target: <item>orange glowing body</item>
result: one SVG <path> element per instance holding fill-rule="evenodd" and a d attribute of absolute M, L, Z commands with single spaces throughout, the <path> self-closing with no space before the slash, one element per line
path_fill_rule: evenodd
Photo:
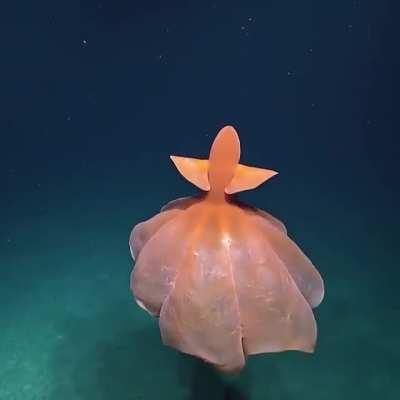
<path fill-rule="evenodd" d="M 228 126 L 220 131 L 212 145 L 209 160 L 203 160 L 171 156 L 172 160 L 182 175 L 205 192 L 202 196 L 178 199 L 169 203 L 154 217 L 135 226 L 130 237 L 131 254 L 137 260 L 131 276 L 131 288 L 138 304 L 158 318 L 163 343 L 181 351 L 198 357 L 224 371 L 230 372 L 242 370 L 247 355 L 288 350 L 313 351 L 316 340 L 316 324 L 312 311 L 322 300 L 324 293 L 323 281 L 311 262 L 288 236 L 284 225 L 266 212 L 235 202 L 231 194 L 254 188 L 275 175 L 275 171 L 239 165 L 240 143 L 236 131 Z"/>

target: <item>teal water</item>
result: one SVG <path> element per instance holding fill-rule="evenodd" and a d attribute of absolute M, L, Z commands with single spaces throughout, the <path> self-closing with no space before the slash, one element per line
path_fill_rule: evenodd
<path fill-rule="evenodd" d="M 321 306 L 316 309 L 319 337 L 315 355 L 293 352 L 260 355 L 249 358 L 246 368 L 239 376 L 228 377 L 220 375 L 202 362 L 161 345 L 157 322 L 136 306 L 129 290 L 129 274 L 132 266 L 127 241 L 129 232 L 134 223 L 155 213 L 160 205 L 168 200 L 169 193 L 145 192 L 116 180 L 105 185 L 101 181 L 76 187 L 72 182 L 56 196 L 41 187 L 30 193 L 31 209 L 24 209 L 17 225 L 11 218 L 2 226 L 1 247 L 0 336 L 0 398 L 5 400 L 48 399 L 132 399 L 293 399 L 297 398 L 318 399 L 356 398 L 369 399 L 396 399 L 400 389 L 398 375 L 400 319 L 396 280 L 398 276 L 392 245 L 395 225 L 375 219 L 350 199 L 343 203 L 340 194 L 332 204 L 330 192 L 319 198 L 318 191 L 310 186 L 303 200 L 313 198 L 320 201 L 312 207 L 288 199 L 276 205 L 276 215 L 286 222 L 289 232 L 312 258 L 325 280 L 326 296 Z M 246 199 L 253 197 L 258 205 L 276 202 L 272 180 L 268 187 L 247 195 Z M 176 177 L 178 184 L 172 185 L 171 191 L 188 190 L 188 186 Z M 22 203 L 16 203 L 11 211 L 22 210 Z M 96 193 L 96 201 L 87 193 Z"/>

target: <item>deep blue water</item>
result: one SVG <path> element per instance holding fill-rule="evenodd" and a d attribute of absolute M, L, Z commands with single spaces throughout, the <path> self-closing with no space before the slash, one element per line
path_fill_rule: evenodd
<path fill-rule="evenodd" d="M 396 255 L 399 248 L 399 95 L 398 6 L 392 1 L 204 1 L 200 2 L 162 1 L 88 0 L 77 3 L 17 2 L 2 7 L 0 178 L 0 400 L 119 399 L 123 400 L 182 399 L 397 399 L 400 395 L 400 302 L 398 293 L 399 263 Z M 129 290 L 129 274 L 132 267 L 127 240 L 133 225 L 155 214 L 168 200 L 196 193 L 195 188 L 181 178 L 169 160 L 169 154 L 206 157 L 215 133 L 227 123 L 236 127 L 241 138 L 243 163 L 278 170 L 280 175 L 256 190 L 244 193 L 239 198 L 282 219 L 294 239 L 312 259 L 325 280 L 326 298 L 315 311 L 320 335 L 314 356 L 293 352 L 252 357 L 240 377 L 221 377 L 204 364 L 161 345 L 157 324 L 136 306 Z"/>

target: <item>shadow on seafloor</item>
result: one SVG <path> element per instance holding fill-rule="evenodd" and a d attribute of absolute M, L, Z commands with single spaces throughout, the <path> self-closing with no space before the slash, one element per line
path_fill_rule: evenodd
<path fill-rule="evenodd" d="M 209 365 L 194 357 L 183 354 L 162 344 L 157 324 L 146 324 L 142 330 L 135 330 L 135 324 L 126 316 L 132 315 L 131 304 L 122 303 L 113 305 L 106 311 L 91 318 L 74 317 L 64 318 L 58 331 L 63 333 L 52 359 L 52 372 L 55 385 L 50 399 L 75 398 L 85 400 L 152 400 L 153 398 L 178 399 L 180 392 L 184 400 L 251 400 L 248 393 L 251 371 L 246 367 L 239 375 L 233 376 L 220 374 Z M 264 374 L 274 375 L 272 370 Z"/>

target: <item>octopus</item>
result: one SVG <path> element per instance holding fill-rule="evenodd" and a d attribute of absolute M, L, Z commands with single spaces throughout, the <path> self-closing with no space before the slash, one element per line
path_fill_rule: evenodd
<path fill-rule="evenodd" d="M 183 352 L 199 358 L 226 373 L 236 373 L 242 370 L 249 355 L 294 350 L 312 353 L 316 346 L 317 328 L 312 309 L 320 304 L 324 296 L 324 285 L 321 276 L 310 260 L 288 235 L 285 225 L 267 212 L 244 204 L 235 199 L 235 193 L 255 188 L 276 175 L 276 171 L 248 166 L 239 163 L 241 149 L 238 134 L 232 126 L 225 126 L 218 133 L 211 147 L 208 159 L 171 156 L 172 162 L 183 176 L 202 191 L 199 195 L 177 199 L 166 204 L 159 213 L 134 227 L 129 240 L 131 255 L 136 262 L 131 274 L 130 286 L 137 304 L 158 320 L 162 343 Z"/>

